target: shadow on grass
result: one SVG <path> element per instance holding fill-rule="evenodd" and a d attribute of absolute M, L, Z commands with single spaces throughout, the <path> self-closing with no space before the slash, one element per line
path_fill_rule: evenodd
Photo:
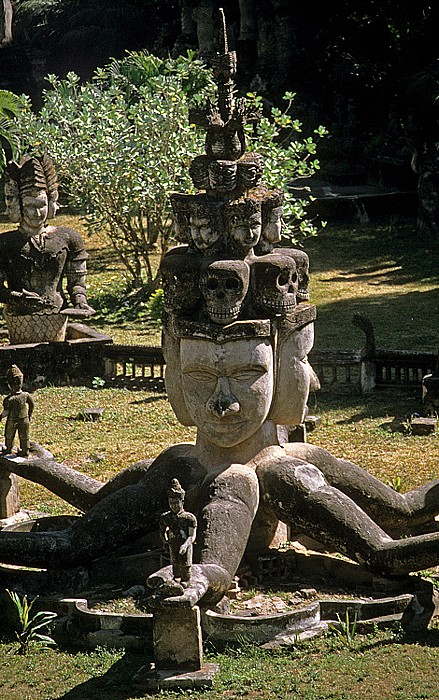
<path fill-rule="evenodd" d="M 367 395 L 355 394 L 334 396 L 328 393 L 317 396 L 312 411 L 318 413 L 330 410 L 338 410 L 347 412 L 354 411 L 349 417 L 333 421 L 338 425 L 349 425 L 365 419 L 388 417 L 390 421 L 393 417 L 403 418 L 411 416 L 415 412 L 420 412 L 422 409 L 420 389 L 416 388 L 407 392 L 391 391 L 379 391 Z"/>
<path fill-rule="evenodd" d="M 139 400 L 133 401 L 130 402 L 130 405 L 136 405 L 149 404 L 154 403 L 158 401 L 167 400 L 167 396 L 166 394 L 162 394 L 160 395 L 147 397 Z M 156 389 L 157 391 L 160 389 Z"/>
<path fill-rule="evenodd" d="M 410 645 L 435 648 L 439 647 L 439 629 L 430 629 L 417 632 L 402 632 L 397 634 L 393 637 L 388 639 L 376 640 L 369 642 L 367 641 L 359 646 L 358 651 L 364 652 L 365 651 L 393 646 L 406 646 Z"/>
<path fill-rule="evenodd" d="M 388 348 L 402 350 L 437 351 L 439 340 L 438 332 L 439 324 L 439 288 L 423 291 L 414 291 L 403 294 L 384 293 L 379 295 L 354 297 L 319 303 L 315 327 L 316 349 L 360 349 L 364 343 L 365 335 L 358 329 L 352 325 L 353 314 L 364 314 L 370 318 L 374 327 L 377 348 Z"/>
<path fill-rule="evenodd" d="M 123 657 L 118 660 L 107 670 L 105 674 L 91 678 L 63 694 L 56 697 L 56 700 L 126 700 L 138 697 L 144 697 L 144 691 L 136 691 L 132 684 L 132 678 L 143 665 L 148 664 L 152 661 L 152 657 L 137 655 L 126 652 Z"/>
<path fill-rule="evenodd" d="M 353 226 L 349 228 L 328 226 L 317 238 L 304 242 L 304 248 L 310 254 L 313 271 L 327 271 L 340 268 L 340 260 L 345 267 L 346 261 L 351 261 L 346 274 L 361 276 L 377 272 L 385 275 L 387 269 L 400 285 L 428 278 L 439 283 L 439 241 L 425 239 L 417 237 L 415 232 L 416 224 L 412 222 L 405 226 L 398 227 L 393 230 L 388 226 Z"/>

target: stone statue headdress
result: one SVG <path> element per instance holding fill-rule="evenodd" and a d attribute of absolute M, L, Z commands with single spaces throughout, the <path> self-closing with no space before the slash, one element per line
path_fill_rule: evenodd
<path fill-rule="evenodd" d="M 32 190 L 42 190 L 46 191 L 48 199 L 48 218 L 52 218 L 56 214 L 58 198 L 58 184 L 56 172 L 53 160 L 49 155 L 45 155 L 32 157 L 28 155 L 23 156 L 18 163 L 14 161 L 9 162 L 5 170 L 5 190 L 7 199 L 15 198 L 18 204 L 24 195 Z M 14 208 L 9 205 L 8 209 Z"/>
<path fill-rule="evenodd" d="M 220 9 L 222 29 L 221 40 L 222 52 L 215 57 L 213 67 L 218 87 L 217 103 L 209 101 L 205 106 L 191 111 L 190 120 L 206 129 L 205 155 L 196 156 L 189 169 L 198 193 L 193 195 L 177 193 L 171 195 L 177 239 L 188 246 L 168 251 L 162 265 L 162 273 L 167 321 L 178 318 L 225 327 L 233 321 L 264 318 L 289 320 L 295 326 L 297 315 L 302 316 L 306 309 L 298 307 L 306 297 L 304 253 L 293 249 L 273 249 L 280 236 L 276 237 L 276 221 L 281 222 L 283 190 L 271 190 L 262 183 L 263 159 L 258 153 L 246 152 L 245 123 L 258 121 L 260 115 L 249 109 L 243 99 L 236 99 L 233 80 L 236 70 L 236 53 L 229 51 L 223 11 Z M 314 308 L 307 304 L 306 317 L 311 317 Z"/>

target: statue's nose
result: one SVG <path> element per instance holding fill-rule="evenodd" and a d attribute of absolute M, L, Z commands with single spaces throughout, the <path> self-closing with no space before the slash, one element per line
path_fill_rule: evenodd
<path fill-rule="evenodd" d="M 207 409 L 213 414 L 220 417 L 239 412 L 240 408 L 239 403 L 231 391 L 229 382 L 227 377 L 219 377 L 217 383 L 215 390 L 207 402 Z"/>

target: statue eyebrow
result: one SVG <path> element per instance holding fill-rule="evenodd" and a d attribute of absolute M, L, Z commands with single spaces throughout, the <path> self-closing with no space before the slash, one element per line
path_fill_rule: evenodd
<path fill-rule="evenodd" d="M 216 377 L 225 376 L 229 376 L 229 377 L 242 372 L 258 372 L 265 373 L 269 370 L 264 366 L 258 363 L 251 363 L 243 365 L 238 365 L 234 367 L 225 375 L 214 368 L 196 364 L 188 366 L 182 369 L 182 373 L 187 374 L 194 372 L 203 372 Z"/>
<path fill-rule="evenodd" d="M 199 372 L 204 372 L 208 374 L 211 374 L 215 376 L 220 376 L 217 371 L 213 368 L 207 367 L 204 365 L 192 364 L 194 365 L 189 365 L 183 369 L 182 367 L 182 371 L 184 373 Z"/>

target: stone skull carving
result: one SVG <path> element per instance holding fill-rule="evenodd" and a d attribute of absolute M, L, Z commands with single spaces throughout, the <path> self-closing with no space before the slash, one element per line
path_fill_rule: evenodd
<path fill-rule="evenodd" d="M 187 252 L 188 250 L 187 246 L 182 246 L 170 250 L 163 258 L 160 269 L 164 296 L 164 307 L 166 311 L 171 311 L 177 315 L 193 313 L 201 301 L 201 297 L 199 289 L 199 262 L 196 256 Z"/>
<path fill-rule="evenodd" d="M 296 263 L 291 256 L 270 254 L 256 259 L 252 263 L 253 283 L 253 303 L 257 309 L 270 314 L 276 313 L 284 317 L 292 313 L 297 303 L 298 277 Z"/>
<path fill-rule="evenodd" d="M 309 282 L 309 258 L 306 252 L 300 249 L 290 248 L 275 248 L 272 253 L 285 255 L 290 257 L 295 261 L 298 275 L 298 280 L 297 303 L 310 301 L 310 295 L 308 290 Z"/>
<path fill-rule="evenodd" d="M 236 320 L 241 312 L 242 306 L 249 287 L 250 270 L 248 265 L 245 261 L 233 260 L 222 260 L 211 263 L 201 276 L 200 285 L 201 292 L 204 298 L 208 315 L 213 322 L 221 325 L 225 325 Z"/>

